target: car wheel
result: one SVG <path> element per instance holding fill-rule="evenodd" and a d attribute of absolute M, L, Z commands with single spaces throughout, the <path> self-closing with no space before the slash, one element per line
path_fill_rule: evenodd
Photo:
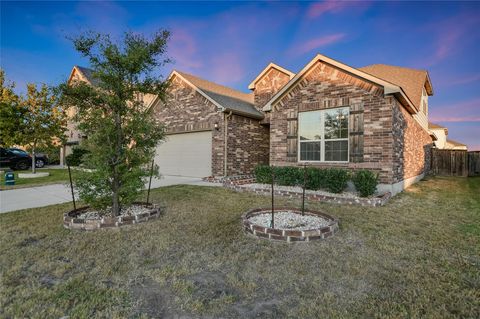
<path fill-rule="evenodd" d="M 29 164 L 26 162 L 19 162 L 18 164 L 17 162 L 16 169 L 19 170 L 25 170 L 29 168 Z"/>
<path fill-rule="evenodd" d="M 39 159 L 37 160 L 36 161 L 36 167 L 38 168 L 42 168 L 46 165 L 45 164 L 44 160 L 40 159 Z"/>

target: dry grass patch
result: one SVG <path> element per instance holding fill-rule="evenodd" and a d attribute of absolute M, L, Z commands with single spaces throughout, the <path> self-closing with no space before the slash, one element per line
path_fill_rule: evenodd
<path fill-rule="evenodd" d="M 70 205 L 59 205 L 0 215 L 0 264 L 2 273 L 0 291 L 0 317 L 58 317 L 68 315 L 72 318 L 100 317 L 171 318 L 178 316 L 192 317 L 331 318 L 357 317 L 406 318 L 478 317 L 480 313 L 480 178 L 431 178 L 416 185 L 408 191 L 394 198 L 384 207 L 375 208 L 308 203 L 308 208 L 325 210 L 340 219 L 340 232 L 330 239 L 318 242 L 291 244 L 260 240 L 241 232 L 241 215 L 250 208 L 268 206 L 270 198 L 232 192 L 221 188 L 175 186 L 154 190 L 154 201 L 168 206 L 166 214 L 158 220 L 133 226 L 96 232 L 78 232 L 62 229 L 62 214 Z M 279 199 L 277 204 L 299 206 L 298 202 Z"/>

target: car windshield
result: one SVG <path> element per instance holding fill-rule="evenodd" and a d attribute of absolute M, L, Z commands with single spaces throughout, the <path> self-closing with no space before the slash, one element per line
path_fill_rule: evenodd
<path fill-rule="evenodd" d="M 29 154 L 25 151 L 18 149 L 9 149 L 10 152 L 17 154 L 27 154 L 27 155 Z"/>

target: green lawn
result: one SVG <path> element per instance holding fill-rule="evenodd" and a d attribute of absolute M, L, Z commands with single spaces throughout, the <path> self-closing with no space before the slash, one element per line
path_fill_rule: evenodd
<path fill-rule="evenodd" d="M 64 183 L 68 182 L 69 178 L 67 169 L 37 169 L 37 172 L 48 172 L 51 174 L 46 177 L 34 178 L 30 179 L 20 178 L 18 176 L 19 173 L 31 173 L 31 170 L 18 171 L 14 171 L 15 177 L 15 186 L 5 186 L 5 178 L 4 173 L 0 174 L 0 189 L 5 190 L 5 189 L 20 188 L 43 185 L 59 183 Z M 74 176 L 76 170 L 72 170 L 72 176 Z M 5 171 L 7 169 L 1 169 Z"/>
<path fill-rule="evenodd" d="M 13 318 L 145 318 L 374 318 L 480 318 L 480 178 L 431 178 L 417 184 L 391 200 L 385 207 L 373 208 L 309 203 L 308 207 L 322 209 L 340 218 L 340 231 L 335 237 L 316 242 L 289 244 L 257 239 L 243 233 L 240 218 L 243 212 L 253 207 L 268 206 L 270 198 L 232 192 L 221 188 L 174 186 L 152 191 L 154 201 L 165 204 L 169 210 L 160 219 L 119 229 L 84 232 L 66 230 L 62 226 L 62 213 L 72 206 L 67 204 L 0 215 L 0 267 L 1 271 L 0 300 L 0 317 Z M 300 205 L 279 199 L 279 204 Z"/>

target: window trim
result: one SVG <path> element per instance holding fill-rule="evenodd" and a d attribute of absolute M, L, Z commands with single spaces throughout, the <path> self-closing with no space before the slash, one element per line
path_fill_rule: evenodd
<path fill-rule="evenodd" d="M 329 108 L 318 110 L 312 110 L 308 111 L 298 112 L 297 139 L 297 163 L 331 163 L 344 164 L 350 162 L 350 106 L 340 106 L 342 107 Z M 345 109 L 347 112 L 347 138 L 325 139 L 325 122 L 324 115 L 327 111 L 336 110 L 339 109 Z M 320 119 L 321 117 L 320 125 L 321 139 L 319 140 L 300 141 L 300 114 L 303 113 L 316 112 L 320 111 Z M 325 161 L 325 141 L 344 141 L 347 141 L 347 161 Z M 301 160 L 301 153 L 300 144 L 303 142 L 320 142 L 320 161 L 312 160 Z"/>

